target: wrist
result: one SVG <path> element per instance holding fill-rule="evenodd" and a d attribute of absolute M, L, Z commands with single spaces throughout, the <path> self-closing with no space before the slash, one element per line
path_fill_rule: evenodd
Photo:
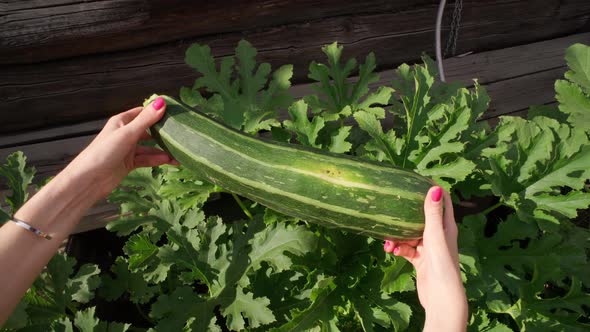
<path fill-rule="evenodd" d="M 462 332 L 467 330 L 468 308 L 466 303 L 449 308 L 448 307 L 443 310 L 426 310 L 424 329 L 423 330 L 424 332 L 433 331 L 437 331 Z"/>
<path fill-rule="evenodd" d="M 15 213 L 15 217 L 23 220 L 32 226 L 41 230 L 59 240 L 68 236 L 73 230 L 87 209 L 91 207 L 98 199 L 93 181 L 80 172 L 72 171 L 72 169 L 66 168 L 51 180 L 24 205 Z"/>

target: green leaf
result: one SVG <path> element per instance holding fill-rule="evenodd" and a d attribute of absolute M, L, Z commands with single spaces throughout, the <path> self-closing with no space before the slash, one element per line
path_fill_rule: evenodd
<path fill-rule="evenodd" d="M 383 279 L 383 272 L 377 269 L 373 269 L 359 282 L 358 286 L 351 290 L 352 294 L 348 296 L 354 309 L 356 312 L 365 331 L 374 331 L 374 327 L 379 326 L 388 328 L 393 327 L 396 331 L 407 329 L 412 311 L 407 304 L 398 301 L 386 294 L 382 293 L 379 281 Z"/>
<path fill-rule="evenodd" d="M 324 127 L 324 121 L 322 117 L 314 117 L 312 121 L 310 122 L 307 116 L 308 107 L 304 100 L 299 100 L 289 107 L 289 113 L 292 119 L 293 120 L 285 120 L 284 123 L 285 128 L 294 132 L 297 134 L 297 139 L 301 144 L 313 147 L 321 147 L 316 143 L 319 131 Z"/>
<path fill-rule="evenodd" d="M 588 279 L 588 259 L 586 251 L 590 244 L 590 233 L 586 229 L 579 227 L 564 228 L 554 233 L 540 232 L 535 225 L 524 223 L 515 215 L 511 215 L 499 224 L 496 232 L 491 236 L 485 236 L 485 218 L 481 216 L 464 219 L 460 229 L 460 251 L 474 257 L 477 270 L 466 269 L 468 284 L 468 295 L 474 291 L 471 287 L 480 287 L 479 301 L 485 295 L 485 305 L 491 312 L 509 314 L 521 329 L 528 325 L 543 321 L 543 326 L 548 326 L 564 324 L 582 329 L 583 324 L 575 323 L 584 313 L 580 306 L 590 295 L 583 291 L 577 275 Z M 582 282 L 589 283 L 590 279 Z"/>
<path fill-rule="evenodd" d="M 75 316 L 74 325 L 78 328 L 80 332 L 121 332 L 128 331 L 132 324 L 126 324 L 115 322 L 107 322 L 101 321 L 95 317 L 95 307 L 91 307 L 83 311 L 78 311 Z"/>
<path fill-rule="evenodd" d="M 574 191 L 567 194 L 558 196 L 545 194 L 536 196 L 534 200 L 537 204 L 537 208 L 547 211 L 555 211 L 569 218 L 575 218 L 578 214 L 577 209 L 587 209 L 590 205 L 590 193 L 578 191 Z"/>
<path fill-rule="evenodd" d="M 246 327 L 244 318 L 248 319 L 248 325 L 254 328 L 274 322 L 276 320 L 272 312 L 268 307 L 270 303 L 269 299 L 264 297 L 254 298 L 252 293 L 245 294 L 242 288 L 238 287 L 236 291 L 236 297 L 232 303 L 226 307 L 222 309 L 222 313 L 227 319 L 227 325 L 230 330 L 242 330 Z"/>
<path fill-rule="evenodd" d="M 587 94 L 590 94 L 590 46 L 577 43 L 571 46 L 567 49 L 565 58 L 570 69 L 565 75 L 567 79 L 575 83 L 583 88 Z"/>
<path fill-rule="evenodd" d="M 345 140 L 350 135 L 351 126 L 344 126 L 339 128 L 336 135 L 331 136 L 331 142 L 329 146 L 329 151 L 336 153 L 344 153 L 349 152 L 353 145 Z"/>
<path fill-rule="evenodd" d="M 236 48 L 235 57 L 226 57 L 221 60 L 218 71 L 209 46 L 194 44 L 187 50 L 185 60 L 188 64 L 199 72 L 202 76 L 196 79 L 191 92 L 184 88 L 181 92 L 187 102 L 192 106 L 200 107 L 207 113 L 214 115 L 230 126 L 254 134 L 260 130 L 268 130 L 273 126 L 279 125 L 276 119 L 279 110 L 287 107 L 291 102 L 292 98 L 288 92 L 292 75 L 292 66 L 288 65 L 280 67 L 273 75 L 271 80 L 267 79 L 272 70 L 267 62 L 257 66 L 255 58 L 257 53 L 256 49 L 246 41 L 241 40 Z M 213 94 L 209 99 L 202 98 L 198 91 L 201 87 Z"/>
<path fill-rule="evenodd" d="M 397 138 L 394 131 L 389 131 L 387 134 L 383 132 L 382 125 L 374 115 L 364 111 L 359 111 L 354 114 L 355 119 L 359 125 L 359 127 L 365 131 L 374 139 L 365 146 L 366 149 L 371 152 L 378 153 L 376 159 L 380 161 L 386 159 L 395 165 L 399 165 L 399 161 L 396 156 L 400 154 L 402 144 L 403 144 L 401 140 Z"/>
<path fill-rule="evenodd" d="M 68 280 L 67 285 L 72 300 L 81 303 L 88 303 L 94 296 L 94 292 L 100 284 L 100 278 L 99 276 L 100 270 L 97 265 L 91 264 L 84 264 L 79 269 L 75 276 L 72 277 Z"/>
<path fill-rule="evenodd" d="M 99 324 L 99 320 L 95 316 L 95 307 L 91 307 L 86 310 L 77 312 L 75 317 L 74 324 L 77 328 L 79 328 L 81 332 L 95 331 Z"/>
<path fill-rule="evenodd" d="M 343 48 L 335 42 L 322 48 L 328 59 L 328 65 L 313 61 L 309 67 L 309 77 L 319 83 L 313 85 L 314 90 L 319 94 L 305 97 L 306 102 L 310 105 L 314 113 L 320 112 L 337 116 L 331 120 L 343 118 L 358 111 L 363 110 L 375 115 L 381 119 L 385 117 L 384 107 L 388 104 L 394 89 L 387 87 L 380 87 L 373 93 L 369 93 L 369 85 L 379 80 L 379 75 L 373 71 L 376 69 L 375 57 L 373 53 L 367 55 L 365 62 L 359 66 L 358 77 L 350 78 L 357 66 L 357 59 L 351 58 L 342 65 L 341 61 Z"/>
<path fill-rule="evenodd" d="M 129 293 L 131 302 L 140 304 L 149 302 L 158 292 L 158 287 L 148 284 L 140 272 L 131 272 L 128 266 L 128 262 L 122 257 L 117 257 L 117 258 L 111 269 L 113 276 L 106 275 L 102 277 L 102 286 L 99 290 L 99 294 L 107 300 L 112 301 L 119 299 L 124 293 Z"/>
<path fill-rule="evenodd" d="M 575 126 L 582 128 L 586 131 L 590 130 L 590 97 L 584 93 L 579 85 L 563 80 L 559 80 L 555 82 L 556 99 L 559 101 L 559 110 L 568 115 L 568 122 Z"/>
<path fill-rule="evenodd" d="M 502 197 L 506 203 L 516 209 L 520 217 L 530 222 L 535 222 L 543 229 L 554 231 L 564 217 L 569 218 L 577 214 L 576 209 L 584 209 L 587 201 L 584 191 L 585 180 L 590 178 L 590 173 L 587 166 L 590 162 L 590 142 L 581 129 L 572 128 L 566 124 L 560 124 L 554 119 L 538 116 L 531 120 L 527 120 L 510 117 L 501 120 L 495 131 L 503 131 L 505 126 L 510 128 L 512 139 L 498 142 L 494 148 L 488 148 L 486 152 L 490 165 L 490 171 L 486 176 L 495 194 Z M 570 202 L 565 202 L 570 198 L 576 198 Z"/>
<path fill-rule="evenodd" d="M 6 159 L 6 163 L 0 166 L 0 175 L 6 179 L 7 185 L 12 192 L 11 194 L 6 196 L 5 199 L 11 209 L 7 214 L 4 210 L 0 216 L 0 223 L 1 223 L 9 219 L 9 215 L 14 214 L 24 203 L 28 197 L 27 187 L 32 183 L 32 180 L 36 171 L 35 168 L 26 166 L 26 157 L 20 150 L 9 155 Z"/>
<path fill-rule="evenodd" d="M 273 330 L 277 332 L 292 331 L 300 331 L 309 330 L 318 325 L 324 330 L 329 331 L 340 331 L 336 326 L 336 317 L 335 313 L 336 307 L 342 304 L 341 299 L 331 279 L 325 279 L 318 282 L 312 293 L 311 298 L 312 304 L 304 310 L 297 310 L 293 312 L 292 317 L 288 322 Z"/>
<path fill-rule="evenodd" d="M 184 286 L 174 290 L 168 294 L 163 294 L 159 296 L 156 302 L 151 306 L 150 317 L 158 319 L 158 323 L 156 327 L 156 331 L 181 331 L 185 330 L 185 326 L 189 326 L 193 331 L 222 331 L 215 324 L 216 320 L 215 316 L 213 303 L 205 300 L 199 296 L 189 287 Z M 177 309 L 182 307 L 182 311 Z"/>
<path fill-rule="evenodd" d="M 381 282 L 381 288 L 384 292 L 389 293 L 410 291 L 414 291 L 416 290 L 413 278 L 413 267 L 407 260 L 396 257 L 390 264 L 385 266 L 383 278 Z"/>
<path fill-rule="evenodd" d="M 163 176 L 163 181 L 157 192 L 161 197 L 176 201 L 183 210 L 201 206 L 205 203 L 212 193 L 218 192 L 222 189 L 202 179 L 197 175 L 185 167 L 181 166 L 179 167 L 166 167 Z"/>
<path fill-rule="evenodd" d="M 471 315 L 469 324 L 468 329 L 469 332 L 509 332 L 514 331 L 505 325 L 494 320 L 490 320 L 485 310 L 481 310 L 481 309 Z"/>

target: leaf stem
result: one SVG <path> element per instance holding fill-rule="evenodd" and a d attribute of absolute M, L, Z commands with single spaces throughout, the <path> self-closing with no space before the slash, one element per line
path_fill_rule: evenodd
<path fill-rule="evenodd" d="M 483 211 L 482 214 L 486 215 L 492 211 L 499 207 L 503 204 L 502 200 L 499 201 L 499 202 Z"/>
<path fill-rule="evenodd" d="M 141 308 L 138 303 L 135 303 L 136 308 L 138 312 L 142 317 L 143 318 L 148 322 L 153 324 L 154 322 L 150 317 L 145 314 Z"/>
<path fill-rule="evenodd" d="M 248 209 L 244 204 L 240 198 L 235 193 L 231 193 L 231 194 L 243 211 L 246 216 L 251 220 L 253 220 L 253 217 L 251 213 Z"/>

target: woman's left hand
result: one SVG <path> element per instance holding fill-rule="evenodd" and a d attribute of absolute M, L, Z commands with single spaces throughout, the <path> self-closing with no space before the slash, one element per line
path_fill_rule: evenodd
<path fill-rule="evenodd" d="M 138 167 L 150 167 L 162 165 L 167 163 L 177 165 L 176 161 L 165 152 L 154 147 L 138 145 L 139 141 L 152 139 L 147 132 L 148 128 L 160 120 L 165 113 L 166 105 L 163 97 L 159 97 L 146 107 L 138 107 L 116 115 L 110 118 L 102 130 L 86 149 L 79 154 L 65 170 L 85 174 L 92 177 L 92 182 L 97 185 L 98 198 L 104 198 L 116 187 L 129 172 Z"/>

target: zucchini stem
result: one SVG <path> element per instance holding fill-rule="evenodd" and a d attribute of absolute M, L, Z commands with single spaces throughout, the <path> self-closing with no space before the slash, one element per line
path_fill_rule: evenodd
<path fill-rule="evenodd" d="M 483 211 L 482 214 L 486 215 L 502 205 L 503 203 L 501 199 L 499 202 Z"/>
<path fill-rule="evenodd" d="M 246 216 L 251 220 L 253 220 L 253 217 L 251 213 L 239 197 L 239 196 L 234 193 L 231 193 L 231 194 L 243 211 Z"/>

